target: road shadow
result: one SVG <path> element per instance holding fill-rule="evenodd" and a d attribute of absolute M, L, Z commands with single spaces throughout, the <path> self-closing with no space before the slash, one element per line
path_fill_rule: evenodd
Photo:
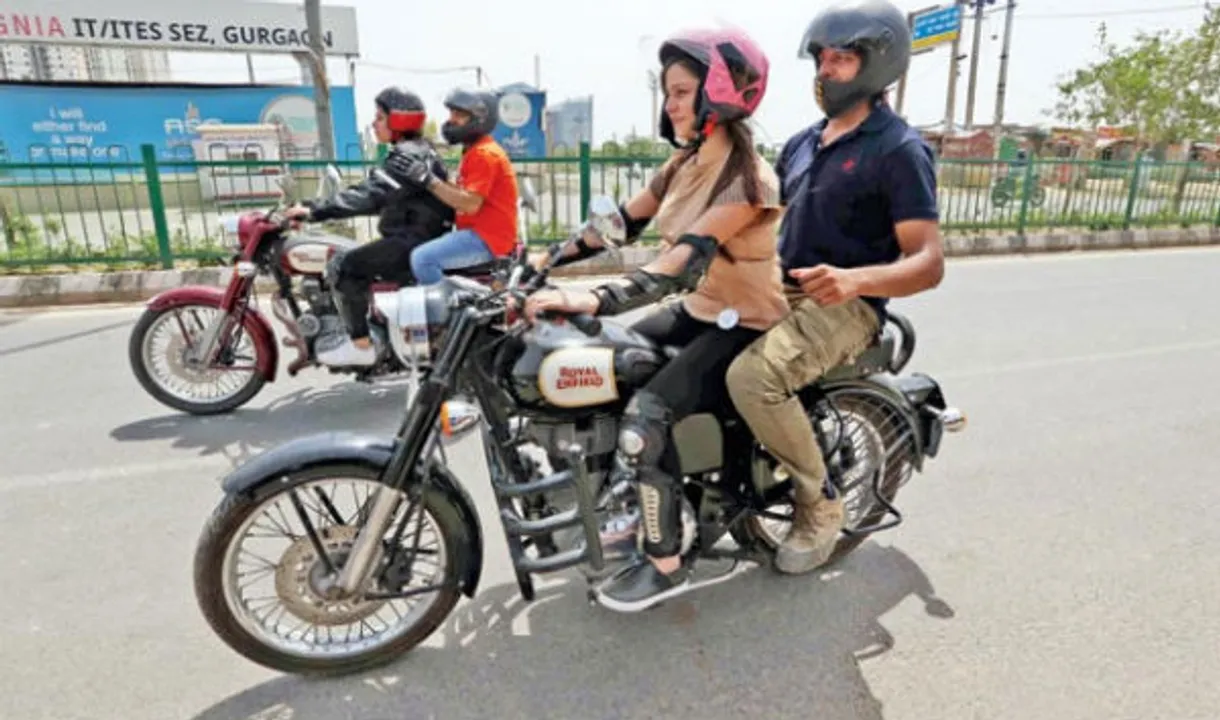
<path fill-rule="evenodd" d="M 588 604 L 583 579 L 569 576 L 553 578 L 527 606 L 513 584 L 486 588 L 471 602 L 463 602 L 434 637 L 443 640 L 443 648 L 422 646 L 383 669 L 338 679 L 310 679 L 285 675 L 231 697 L 197 715 L 195 720 L 405 720 L 441 718 L 817 718 L 821 720 L 883 720 L 884 712 L 862 673 L 860 662 L 882 655 L 896 644 L 880 618 L 911 597 L 922 603 L 928 616 L 951 619 L 954 611 L 938 597 L 922 569 L 901 550 L 869 542 L 822 575 L 788 577 L 758 568 L 725 584 L 706 588 L 646 613 L 623 616 Z"/>
<path fill-rule="evenodd" d="M 206 417 L 175 413 L 141 420 L 115 428 L 109 435 L 118 442 L 146 442 L 172 440 L 174 448 L 198 451 L 200 456 L 223 455 L 235 466 L 266 450 L 298 437 L 314 433 L 338 430 L 393 435 L 405 409 L 406 382 L 375 384 L 348 382 L 325 388 L 304 388 L 278 397 L 262 408 L 241 408 L 228 414 Z"/>

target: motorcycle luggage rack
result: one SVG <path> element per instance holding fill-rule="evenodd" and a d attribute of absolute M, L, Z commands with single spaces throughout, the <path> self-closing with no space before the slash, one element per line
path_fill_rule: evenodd
<path fill-rule="evenodd" d="M 872 524 L 854 528 L 844 527 L 841 532 L 848 537 L 856 537 L 870 535 L 897 527 L 905 520 L 901 511 L 884 497 L 880 487 L 889 467 L 889 456 L 895 449 L 889 448 L 882 458 L 880 466 L 873 469 L 869 483 L 872 499 L 885 509 L 880 518 Z M 827 412 L 835 417 L 839 431 L 833 443 L 828 442 L 819 424 L 815 423 L 814 427 L 819 446 L 823 449 L 823 457 L 828 459 L 835 458 L 850 444 L 843 429 L 844 425 L 842 415 L 832 403 L 820 404 L 823 412 Z M 842 479 L 842 469 L 837 462 L 827 462 L 828 479 L 840 497 L 844 494 Z M 896 443 L 897 447 L 901 447 L 901 443 Z M 893 519 L 885 519 L 891 515 Z"/>
<path fill-rule="evenodd" d="M 851 528 L 846 527 L 842 529 L 843 534 L 852 537 L 868 535 L 897 527 L 904 519 L 901 512 L 882 495 L 880 485 L 883 474 L 880 469 L 875 469 L 872 474 L 871 490 L 873 499 L 884 507 L 885 511 L 877 522 L 863 527 Z M 842 492 L 839 482 L 835 478 L 834 483 L 838 492 Z M 894 516 L 892 520 L 884 520 L 889 514 Z"/>
<path fill-rule="evenodd" d="M 606 565 L 601 541 L 595 500 L 586 468 L 583 448 L 576 444 L 568 444 L 560 450 L 567 460 L 569 468 L 529 482 L 508 484 L 493 481 L 492 486 L 500 505 L 502 521 L 519 588 L 525 601 L 532 601 L 536 595 L 531 575 L 556 572 L 587 563 L 595 571 L 601 571 Z M 551 492 L 574 485 L 577 502 L 576 508 L 537 520 L 527 520 L 520 515 L 510 501 L 524 496 Z M 541 557 L 530 557 L 525 554 L 523 539 L 550 533 L 578 525 L 582 527 L 585 543 L 572 549 Z"/>

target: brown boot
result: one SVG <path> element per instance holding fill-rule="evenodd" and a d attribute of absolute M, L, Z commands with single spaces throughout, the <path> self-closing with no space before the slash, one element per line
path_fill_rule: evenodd
<path fill-rule="evenodd" d="M 831 500 L 820 495 L 814 504 L 795 504 L 793 522 L 790 530 L 777 552 L 775 565 L 780 572 L 791 574 L 806 573 L 824 564 L 830 557 L 845 521 L 845 512 L 842 497 Z"/>

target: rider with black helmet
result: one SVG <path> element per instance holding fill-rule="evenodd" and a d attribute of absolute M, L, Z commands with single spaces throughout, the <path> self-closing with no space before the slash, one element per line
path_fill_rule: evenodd
<path fill-rule="evenodd" d="M 786 211 L 780 233 L 780 248 L 791 313 L 733 361 L 726 378 L 731 397 L 763 446 L 785 466 L 794 481 L 796 505 L 792 527 L 776 556 L 779 571 L 804 573 L 828 561 L 845 521 L 843 503 L 830 483 L 811 424 L 794 393 L 871 344 L 884 321 L 887 298 L 909 296 L 938 286 L 944 272 L 933 153 L 920 135 L 888 107 L 884 92 L 906 72 L 912 48 L 906 15 L 887 0 L 840 0 L 819 12 L 806 29 L 797 54 L 816 63 L 815 98 L 827 117 L 789 139 L 776 162 Z"/>
<path fill-rule="evenodd" d="M 419 187 L 426 189 L 456 212 L 456 230 L 417 247 L 411 258 L 412 271 L 421 284 L 433 284 L 443 279 L 443 270 L 475 266 L 509 255 L 517 245 L 517 217 L 518 187 L 514 169 L 506 152 L 490 135 L 498 123 L 499 96 L 493 92 L 455 89 L 444 99 L 451 116 L 440 129 L 447 143 L 463 145 L 456 183 L 451 183 L 431 172 L 429 166 L 417 158 L 395 153 L 388 160 L 397 173 Z"/>
<path fill-rule="evenodd" d="M 433 196 L 407 183 L 397 190 L 369 175 L 365 180 L 331 197 L 307 202 L 289 211 L 289 216 L 298 220 L 321 221 L 380 213 L 378 228 L 381 238 L 347 252 L 338 263 L 335 286 L 343 299 L 338 303 L 351 339 L 322 337 L 317 344 L 319 361 L 329 365 L 372 365 L 377 356 L 370 340 L 367 319 L 369 286 L 377 277 L 407 280 L 411 252 L 422 243 L 452 228 L 454 212 Z M 436 150 L 422 134 L 426 119 L 425 105 L 415 93 L 396 87 L 387 87 L 375 97 L 376 112 L 373 128 L 379 142 L 394 144 L 394 156 L 416 158 L 439 177 L 445 177 L 447 172 Z M 384 168 L 391 176 L 395 174 L 389 162 Z"/>

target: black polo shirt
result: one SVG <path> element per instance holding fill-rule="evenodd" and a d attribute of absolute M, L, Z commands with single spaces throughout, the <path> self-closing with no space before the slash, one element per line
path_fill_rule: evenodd
<path fill-rule="evenodd" d="M 863 123 L 828 146 L 820 146 L 826 119 L 795 135 L 784 145 L 775 167 L 781 181 L 782 199 L 787 208 L 781 225 L 779 247 L 786 283 L 796 285 L 787 270 L 826 264 L 842 269 L 890 263 L 901 257 L 894 225 L 910 219 L 938 219 L 934 154 L 922 137 L 884 103 L 877 103 Z M 864 297 L 884 323 L 887 298 Z"/>

